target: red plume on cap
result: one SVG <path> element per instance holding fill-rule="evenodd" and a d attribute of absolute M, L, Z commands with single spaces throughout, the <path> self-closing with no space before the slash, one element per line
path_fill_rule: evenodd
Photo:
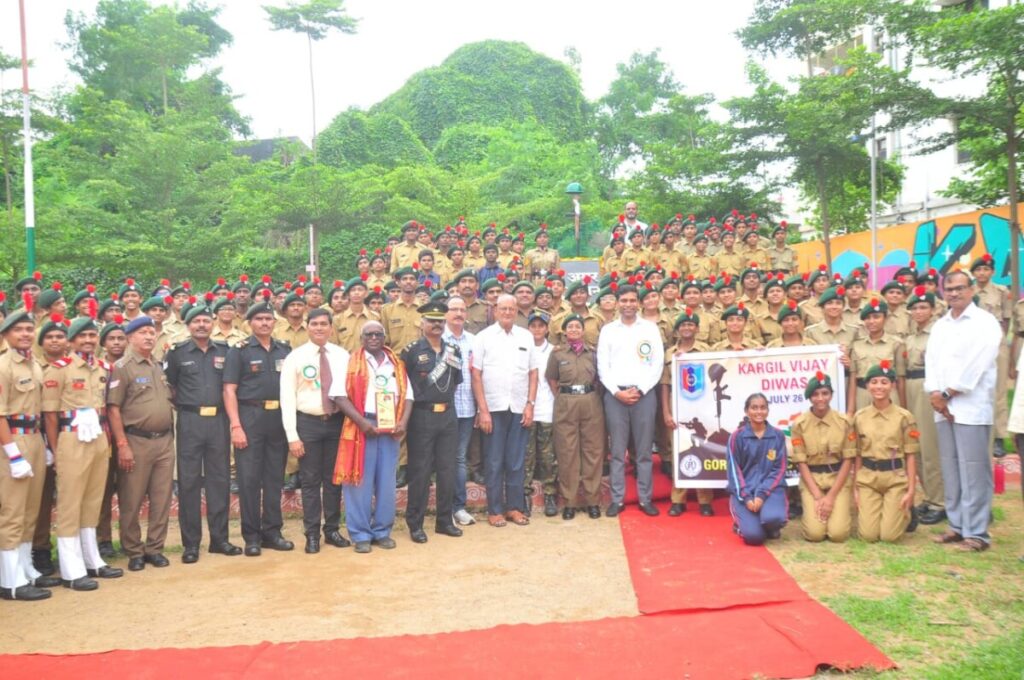
<path fill-rule="evenodd" d="M 564 277 L 565 275 L 565 271 L 564 269 L 560 269 L 556 271 L 559 277 Z"/>
<path fill-rule="evenodd" d="M 191 283 L 187 281 L 183 281 L 181 285 L 184 290 L 187 291 L 191 290 Z M 269 276 L 268 278 L 268 284 L 269 282 Z"/>
<path fill-rule="evenodd" d="M 827 267 L 826 264 L 823 263 L 819 265 L 818 270 L 822 272 L 826 272 L 827 271 Z"/>
<path fill-rule="evenodd" d="M 24 305 L 25 311 L 31 313 L 34 308 L 35 300 L 33 296 L 28 292 L 24 292 L 22 295 L 22 300 Z"/>
<path fill-rule="evenodd" d="M 802 280 L 806 283 L 809 279 L 810 274 L 808 272 L 804 272 L 802 275 Z"/>
<path fill-rule="evenodd" d="M 610 279 L 613 281 L 617 280 L 619 275 L 617 271 L 612 271 L 610 274 Z"/>
<path fill-rule="evenodd" d="M 546 223 L 542 222 L 541 224 L 540 222 L 539 228 L 542 230 L 547 230 L 548 226 Z"/>
<path fill-rule="evenodd" d="M 922 285 L 914 287 L 913 291 L 914 295 L 918 297 L 923 297 L 926 293 L 926 288 Z"/>
<path fill-rule="evenodd" d="M 222 286 L 220 287 L 226 286 L 226 279 L 223 277 L 218 277 L 217 282 L 218 286 Z"/>
<path fill-rule="evenodd" d="M 938 275 L 937 270 L 933 268 L 930 268 L 928 272 L 928 276 L 933 277 L 937 277 Z"/>
<path fill-rule="evenodd" d="M 91 294 L 95 294 L 95 285 L 90 283 L 86 285 L 86 291 Z"/>
<path fill-rule="evenodd" d="M 717 219 L 715 217 L 712 217 L 708 219 L 711 224 L 715 224 L 717 223 Z"/>
<path fill-rule="evenodd" d="M 797 308 L 797 304 L 795 300 L 790 299 L 787 304 L 789 308 L 789 309 L 794 310 Z"/>
<path fill-rule="evenodd" d="M 169 295 L 163 298 L 164 302 L 168 305 L 172 305 L 173 303 L 173 297 Z"/>
<path fill-rule="evenodd" d="M 419 263 L 417 262 L 413 262 L 412 265 L 412 269 L 419 271 Z"/>
<path fill-rule="evenodd" d="M 844 286 L 839 286 L 836 291 L 837 295 L 841 296 L 845 295 L 846 290 Z"/>
<path fill-rule="evenodd" d="M 636 282 L 636 275 L 632 275 L 627 278 L 627 284 L 630 285 L 634 285 Z"/>
<path fill-rule="evenodd" d="M 269 288 L 264 288 L 261 292 L 261 294 L 264 299 L 264 301 L 268 301 L 271 297 L 271 292 Z"/>
<path fill-rule="evenodd" d="M 587 285 L 588 285 L 593 281 L 592 277 L 588 274 L 583 277 L 583 283 Z"/>
<path fill-rule="evenodd" d="M 304 292 L 304 288 L 300 287 L 296 288 L 295 288 L 293 292 L 298 296 L 304 296 L 305 290 Z"/>
<path fill-rule="evenodd" d="M 687 306 L 684 311 L 687 316 L 692 316 L 693 314 L 693 310 L 691 307 Z"/>
<path fill-rule="evenodd" d="M 889 360 L 883 360 L 879 363 L 880 367 L 883 371 L 889 371 L 890 369 L 891 364 Z"/>
<path fill-rule="evenodd" d="M 757 214 L 752 212 L 749 216 L 749 218 L 756 221 L 757 219 Z"/>
<path fill-rule="evenodd" d="M 785 277 L 783 273 L 779 272 L 776 276 L 776 280 L 780 282 L 784 282 Z"/>
<path fill-rule="evenodd" d="M 727 285 L 731 283 L 731 275 L 727 273 L 723 275 L 723 280 Z"/>
<path fill-rule="evenodd" d="M 374 251 L 375 256 L 376 255 L 380 255 L 381 254 L 381 250 L 380 248 L 376 248 Z"/>
<path fill-rule="evenodd" d="M 653 223 L 651 226 L 652 231 L 656 231 L 660 230 L 660 226 L 656 223 Z"/>
<path fill-rule="evenodd" d="M 732 217 L 736 217 L 740 214 L 739 213 L 738 209 L 735 209 L 735 208 L 731 210 L 731 215 Z"/>
<path fill-rule="evenodd" d="M 689 221 L 695 221 L 695 215 L 693 214 L 689 214 L 688 217 Z M 679 215 L 676 216 L 679 217 Z"/>
<path fill-rule="evenodd" d="M 118 325 L 122 325 L 124 322 L 124 316 L 121 314 L 115 314 L 113 318 L 115 324 Z"/>
<path fill-rule="evenodd" d="M 737 305 L 738 310 L 742 311 L 745 310 L 745 306 L 743 302 L 738 302 Z"/>
<path fill-rule="evenodd" d="M 488 226 L 491 228 L 496 228 L 496 223 L 494 222 L 490 222 Z"/>
<path fill-rule="evenodd" d="M 161 279 L 160 283 L 162 287 L 166 287 L 170 286 L 170 282 L 169 279 L 165 278 Z"/>
<path fill-rule="evenodd" d="M 639 266 L 641 267 L 645 267 L 646 265 L 646 261 L 642 260 L 639 262 Z"/>
<path fill-rule="evenodd" d="M 509 269 L 513 272 L 517 272 L 518 270 L 517 264 L 513 263 L 511 265 L 510 263 Z"/>
<path fill-rule="evenodd" d="M 1 304 L 6 301 L 6 294 L 4 291 L 0 290 L 0 304 Z"/>
<path fill-rule="evenodd" d="M 42 280 L 42 273 L 39 271 L 34 271 L 32 275 L 32 278 L 37 282 Z"/>
<path fill-rule="evenodd" d="M 283 286 L 286 291 L 291 291 L 292 287 L 292 282 L 288 281 L 284 282 Z"/>
<path fill-rule="evenodd" d="M 678 272 L 674 270 L 670 272 L 669 276 L 671 279 L 678 280 L 680 277 Z"/>
<path fill-rule="evenodd" d="M 197 298 L 195 295 L 191 295 L 190 297 L 189 295 L 188 303 L 191 305 L 195 305 L 197 302 Z"/>
<path fill-rule="evenodd" d="M 876 298 L 872 298 L 870 301 L 869 306 L 877 309 L 879 306 L 879 300 Z"/>
<path fill-rule="evenodd" d="M 613 292 L 618 290 L 618 285 L 617 281 L 612 281 L 609 287 Z"/>
<path fill-rule="evenodd" d="M 314 276 L 313 278 L 313 282 L 318 285 L 320 284 L 321 280 L 319 276 Z"/>
<path fill-rule="evenodd" d="M 125 284 L 130 287 L 135 285 L 135 280 L 132 278 L 126 278 L 125 280 Z"/>
<path fill-rule="evenodd" d="M 817 371 L 815 375 L 815 377 L 819 382 L 819 383 L 825 380 L 825 374 L 821 371 Z"/>
<path fill-rule="evenodd" d="M 990 253 L 986 253 L 981 256 L 982 261 L 987 263 L 991 263 L 993 261 L 993 257 Z"/>
<path fill-rule="evenodd" d="M 524 232 L 518 232 L 518 239 L 524 239 L 525 237 L 525 236 Z"/>
<path fill-rule="evenodd" d="M 62 285 L 59 281 L 55 281 L 51 286 L 53 290 L 58 291 L 58 292 L 62 290 Z"/>
<path fill-rule="evenodd" d="M 234 293 L 230 291 L 226 293 L 226 299 L 230 301 L 233 301 L 235 297 Z"/>
<path fill-rule="evenodd" d="M 116 302 L 119 302 L 118 294 L 116 292 L 112 292 L 110 295 L 110 299 Z"/>
<path fill-rule="evenodd" d="M 214 299 L 214 294 L 211 292 L 206 292 L 204 295 L 204 300 L 207 302 L 212 302 Z"/>
<path fill-rule="evenodd" d="M 833 276 L 834 280 L 837 281 L 841 281 L 842 279 L 842 277 L 840 273 L 836 272 Z"/>
<path fill-rule="evenodd" d="M 51 322 L 58 324 L 62 323 L 63 319 L 63 315 L 59 313 L 51 313 L 49 317 Z"/>
<path fill-rule="evenodd" d="M 360 274 L 360 278 L 364 281 L 368 280 L 368 274 L 367 272 L 363 272 Z"/>
<path fill-rule="evenodd" d="M 261 277 L 262 284 L 270 284 L 272 281 L 271 275 L 265 274 Z"/>
<path fill-rule="evenodd" d="M 501 273 L 497 274 L 496 279 L 501 282 L 503 282 L 506 280 L 506 276 L 504 273 Z"/>
<path fill-rule="evenodd" d="M 300 274 L 297 278 L 297 280 L 301 283 L 306 283 L 307 279 L 307 278 L 304 274 Z"/>
<path fill-rule="evenodd" d="M 430 289 L 432 286 L 433 285 L 431 280 L 427 279 L 429 280 L 425 280 L 423 285 L 427 288 Z"/>
<path fill-rule="evenodd" d="M 691 274 L 688 274 L 687 277 L 687 281 L 689 282 L 693 282 L 695 279 L 695 275 Z"/>
<path fill-rule="evenodd" d="M 653 292 L 653 286 L 651 282 L 650 281 L 646 281 L 645 284 L 645 288 L 648 290 L 652 290 Z"/>
<path fill-rule="evenodd" d="M 781 220 L 779 224 L 780 228 L 786 229 L 788 226 L 788 222 L 785 220 Z"/>
<path fill-rule="evenodd" d="M 552 280 L 545 280 L 545 287 L 550 288 L 554 287 L 553 286 L 554 281 Z"/>
<path fill-rule="evenodd" d="M 92 298 L 87 298 L 87 313 L 89 317 L 95 320 L 98 314 L 98 305 L 96 299 Z"/>
<path fill-rule="evenodd" d="M 243 283 L 248 283 L 249 281 L 249 277 L 247 274 L 243 273 L 239 275 L 239 281 Z"/>
<path fill-rule="evenodd" d="M 624 223 L 625 221 L 625 216 L 624 214 L 620 214 L 618 217 L 619 224 L 620 223 Z"/>
<path fill-rule="evenodd" d="M 374 286 L 374 292 L 379 294 L 380 293 L 382 292 L 382 288 L 378 285 Z"/>

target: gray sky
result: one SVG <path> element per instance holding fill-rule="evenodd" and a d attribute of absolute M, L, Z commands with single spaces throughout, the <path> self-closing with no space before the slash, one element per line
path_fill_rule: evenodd
<path fill-rule="evenodd" d="M 658 49 L 688 93 L 713 93 L 720 101 L 747 91 L 743 67 L 748 56 L 732 34 L 750 14 L 754 0 L 721 0 L 711 3 L 634 0 L 619 4 L 573 0 L 520 0 L 512 4 L 464 0 L 348 0 L 346 7 L 360 22 L 357 35 L 334 34 L 314 45 L 318 128 L 323 129 L 337 113 L 353 106 L 365 109 L 389 95 L 419 70 L 440 64 L 458 45 L 488 39 L 519 41 L 548 56 L 562 60 L 565 47 L 574 46 L 582 56 L 581 75 L 585 95 L 592 100 L 602 95 L 616 75 L 616 64 L 625 62 L 633 52 Z M 256 137 L 296 135 L 308 140 L 311 134 L 308 65 L 305 38 L 294 34 L 271 31 L 258 1 L 227 0 L 208 4 L 221 6 L 220 24 L 234 35 L 234 42 L 212 65 L 223 67 L 223 77 L 238 97 L 237 108 L 249 118 Z M 75 80 L 64 64 L 67 56 L 57 44 L 67 39 L 63 19 L 67 10 L 93 12 L 95 0 L 26 0 L 29 54 L 35 65 L 29 76 L 33 90 L 49 91 L 56 87 L 73 87 Z M 0 0 L 0 51 L 19 55 L 18 0 Z M 800 73 L 800 64 L 773 60 L 768 66 L 778 79 Z M 3 88 L 20 87 L 20 74 L 5 72 Z M 281 6 L 286 0 L 263 0 Z"/>

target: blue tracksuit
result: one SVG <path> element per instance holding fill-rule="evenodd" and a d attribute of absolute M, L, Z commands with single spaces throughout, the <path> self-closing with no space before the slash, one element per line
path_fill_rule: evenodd
<path fill-rule="evenodd" d="M 786 522 L 788 512 L 784 481 L 786 466 L 786 443 L 784 433 L 768 424 L 760 440 L 746 422 L 730 436 L 727 448 L 727 489 L 730 495 L 730 509 L 741 536 L 747 545 L 762 545 L 769 533 L 779 530 Z M 744 504 L 755 498 L 763 498 L 763 505 L 758 513 L 751 512 Z"/>

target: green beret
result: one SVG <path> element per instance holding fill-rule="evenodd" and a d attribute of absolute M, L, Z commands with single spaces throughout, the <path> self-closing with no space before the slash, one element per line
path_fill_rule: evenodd
<path fill-rule="evenodd" d="M 785 304 L 783 305 L 777 315 L 777 319 L 780 323 L 788 316 L 800 316 L 798 306 L 795 300 L 790 300 Z"/>
<path fill-rule="evenodd" d="M 73 339 L 79 334 L 86 331 L 99 331 L 97 324 L 91 317 L 81 316 L 73 320 L 67 327 L 67 337 L 69 341 Z"/>
<path fill-rule="evenodd" d="M 755 274 L 760 278 L 763 272 L 756 264 L 752 263 L 747 267 L 743 270 L 740 277 L 741 280 L 745 278 L 749 274 Z"/>
<path fill-rule="evenodd" d="M 116 330 L 125 331 L 122 318 L 122 323 L 117 323 L 115 320 L 104 324 L 99 333 L 99 340 L 101 347 L 109 334 Z"/>
<path fill-rule="evenodd" d="M 41 273 L 37 271 L 30 276 L 24 277 L 20 279 L 16 282 L 14 288 L 19 294 L 25 286 L 30 285 L 42 286 L 42 277 Z"/>
<path fill-rule="evenodd" d="M 601 277 L 598 281 L 598 287 L 603 288 L 609 286 L 611 282 L 617 279 L 617 273 L 614 278 L 611 272 Z"/>
<path fill-rule="evenodd" d="M 305 282 L 297 281 L 293 287 L 299 287 L 303 288 L 305 294 L 309 292 L 309 291 L 315 289 L 323 291 L 322 285 L 317 277 L 311 281 Z"/>
<path fill-rule="evenodd" d="M 396 289 L 397 288 L 397 284 L 393 280 L 391 281 L 387 281 L 384 286 L 384 290 L 387 291 L 391 291 Z"/>
<path fill-rule="evenodd" d="M 58 284 L 53 284 L 58 287 L 46 288 L 40 292 L 35 301 L 35 306 L 47 310 L 63 298 L 63 294 Z"/>
<path fill-rule="evenodd" d="M 658 287 L 659 292 L 664 290 L 668 286 L 676 286 L 678 289 L 680 286 L 680 282 L 678 277 L 665 277 Z"/>
<path fill-rule="evenodd" d="M 397 281 L 399 279 L 405 276 L 417 276 L 417 272 L 410 266 L 406 266 L 395 270 L 392 274 L 392 278 Z"/>
<path fill-rule="evenodd" d="M 897 270 L 894 276 L 894 279 L 898 280 L 902 277 L 906 277 L 912 282 L 916 282 L 918 275 L 916 268 L 912 265 L 904 266 Z"/>
<path fill-rule="evenodd" d="M 932 268 L 925 272 L 920 274 L 917 279 L 917 283 L 922 284 L 928 282 L 937 284 L 939 279 L 939 275 L 936 269 Z"/>
<path fill-rule="evenodd" d="M 673 329 L 678 329 L 681 324 L 689 322 L 699 326 L 699 317 L 693 309 L 688 306 L 684 311 L 677 316 L 673 325 Z"/>
<path fill-rule="evenodd" d="M 33 319 L 29 313 L 23 309 L 15 311 L 0 322 L 0 334 L 6 333 L 9 330 L 14 326 L 20 323 L 26 322 L 34 325 Z"/>
<path fill-rule="evenodd" d="M 844 285 L 848 288 L 853 285 L 859 285 L 864 286 L 865 284 L 863 271 L 855 268 L 844 281 Z"/>
<path fill-rule="evenodd" d="M 489 250 L 498 251 L 498 246 L 493 242 L 489 242 L 483 246 L 482 250 L 485 254 Z"/>
<path fill-rule="evenodd" d="M 354 287 L 360 286 L 367 290 L 368 288 L 366 281 L 360 276 L 355 276 L 345 282 L 343 287 L 347 291 L 351 290 Z"/>
<path fill-rule="evenodd" d="M 647 297 L 648 295 L 653 293 L 656 294 L 658 292 L 655 287 L 648 284 L 641 286 L 637 286 L 637 291 L 638 297 L 641 301 Z"/>
<path fill-rule="evenodd" d="M 904 293 L 904 288 L 902 283 L 896 280 L 894 280 L 885 284 L 882 288 L 880 292 L 883 295 L 890 290 L 897 290 Z"/>
<path fill-rule="evenodd" d="M 702 280 L 699 285 L 700 290 L 702 291 L 709 289 L 718 291 L 717 284 L 717 277 L 712 276 L 707 279 Z M 685 292 L 689 285 L 683 287 L 682 292 Z"/>
<path fill-rule="evenodd" d="M 551 287 L 545 284 L 538 284 L 534 288 L 535 297 L 538 297 L 543 294 L 553 296 L 554 295 Z"/>
<path fill-rule="evenodd" d="M 819 306 L 824 306 L 827 302 L 838 299 L 842 299 L 846 292 L 844 286 L 839 286 L 837 287 L 829 287 L 819 296 L 818 300 Z"/>
<path fill-rule="evenodd" d="M 768 280 L 765 283 L 763 289 L 765 296 L 769 290 L 776 287 L 785 290 L 785 287 L 783 278 L 776 276 L 769 276 Z"/>
<path fill-rule="evenodd" d="M 545 278 L 546 281 L 560 281 L 564 283 L 564 276 L 565 272 L 562 269 L 549 273 Z"/>
<path fill-rule="evenodd" d="M 869 314 L 880 313 L 884 315 L 888 314 L 888 304 L 883 300 L 873 299 L 862 307 L 859 316 L 861 320 L 865 320 Z"/>
<path fill-rule="evenodd" d="M 542 236 L 546 236 L 551 237 L 547 230 L 546 225 L 542 225 L 542 227 L 535 233 L 534 238 L 536 240 Z"/>
<path fill-rule="evenodd" d="M 456 288 L 457 284 L 457 280 L 452 280 L 450 281 L 444 285 L 444 290 L 449 292 Z"/>
<path fill-rule="evenodd" d="M 275 315 L 275 310 L 271 303 L 264 301 L 250 306 L 245 315 L 246 320 L 251 320 L 256 315 L 261 313 L 266 314 Z"/>
<path fill-rule="evenodd" d="M 461 270 L 453 276 L 453 281 L 458 282 L 465 278 L 476 278 L 476 271 L 473 267 L 469 267 Z"/>
<path fill-rule="evenodd" d="M 748 318 L 750 313 L 742 303 L 736 303 L 724 310 L 721 317 L 722 321 L 724 321 L 733 316 L 740 316 L 746 319 Z"/>
<path fill-rule="evenodd" d="M 184 316 L 184 322 L 188 325 L 191 321 L 200 316 L 208 316 L 212 318 L 213 314 L 209 308 L 204 304 L 197 304 L 190 307 Z"/>
<path fill-rule="evenodd" d="M 237 282 L 233 284 L 231 288 L 232 292 L 237 292 L 243 289 L 251 291 L 253 289 L 246 274 L 242 274 Z"/>
<path fill-rule="evenodd" d="M 186 294 L 191 294 L 191 284 L 183 281 L 178 286 L 174 287 L 171 291 L 171 295 Z M 267 285 L 261 282 L 260 286 L 265 286 Z"/>
<path fill-rule="evenodd" d="M 42 341 L 45 335 L 50 332 L 55 330 L 60 331 L 67 335 L 69 330 L 69 326 L 67 320 L 60 315 L 54 314 L 43 323 L 38 330 L 37 339 L 37 344 L 42 345 Z M 91 321 L 88 316 L 83 318 Z"/>
<path fill-rule="evenodd" d="M 374 290 L 368 293 L 364 301 L 368 303 L 372 300 L 377 299 L 384 299 L 385 295 L 382 291 Z"/>
<path fill-rule="evenodd" d="M 98 299 L 93 285 L 89 284 L 86 288 L 78 292 L 74 297 L 72 302 L 72 306 L 77 306 L 77 304 L 86 299 L 92 298 L 93 299 Z"/>
<path fill-rule="evenodd" d="M 501 289 L 503 286 L 502 284 L 503 282 L 497 279 L 492 277 L 492 278 L 485 280 L 481 286 L 481 291 L 485 293 L 493 288 L 497 288 Z"/>
<path fill-rule="evenodd" d="M 686 280 L 680 283 L 676 279 L 677 285 L 679 283 L 680 293 L 685 293 L 688 289 L 694 288 L 699 292 L 703 289 L 702 283 L 697 281 L 692 275 L 689 275 Z M 666 284 L 664 283 L 672 279 L 667 279 L 662 284 L 662 288 Z"/>
<path fill-rule="evenodd" d="M 821 388 L 826 388 L 834 392 L 830 377 L 826 374 L 820 371 L 818 371 L 815 376 L 811 377 L 808 381 L 804 393 L 805 398 L 809 400 L 815 391 Z"/>
<path fill-rule="evenodd" d="M 823 277 L 827 279 L 829 278 L 829 274 L 827 269 L 824 265 L 820 265 L 819 268 L 811 272 L 809 276 L 807 281 L 808 285 L 812 285 L 818 278 Z"/>
<path fill-rule="evenodd" d="M 799 274 L 795 274 L 785 279 L 784 284 L 785 289 L 787 290 L 794 285 L 799 284 L 804 284 L 806 283 L 803 277 Z"/>
<path fill-rule="evenodd" d="M 598 301 L 599 300 L 604 297 L 609 295 L 614 296 L 616 295 L 616 291 L 609 286 L 602 287 L 598 292 L 597 297 Z"/>
<path fill-rule="evenodd" d="M 700 231 L 694 238 L 692 243 L 695 245 L 698 241 L 708 241 L 708 237 L 706 233 Z"/>
<path fill-rule="evenodd" d="M 118 288 L 118 297 L 121 298 L 128 292 L 135 292 L 141 294 L 140 288 L 133 278 L 129 278 Z"/>
<path fill-rule="evenodd" d="M 112 298 L 106 300 L 99 305 L 98 310 L 98 317 L 102 318 L 111 307 L 117 307 L 119 310 L 121 307 L 120 301 Z"/>
<path fill-rule="evenodd" d="M 577 291 L 582 289 L 587 291 L 589 297 L 589 285 L 591 282 L 591 277 L 588 275 L 581 279 L 578 279 L 572 282 L 567 288 L 564 297 L 569 298 Z"/>
<path fill-rule="evenodd" d="M 152 296 L 144 301 L 140 307 L 143 312 L 145 312 L 155 307 L 162 307 L 166 310 L 170 306 L 163 296 Z"/>
<path fill-rule="evenodd" d="M 727 287 L 735 288 L 736 283 L 731 277 L 727 275 L 721 276 L 714 285 L 714 290 L 718 292 Z"/>
<path fill-rule="evenodd" d="M 224 297 L 220 297 L 213 302 L 210 311 L 214 314 L 216 314 L 224 308 L 229 306 L 235 309 L 235 303 L 233 298 Z"/>
<path fill-rule="evenodd" d="M 429 302 L 437 302 L 446 303 L 449 297 L 449 293 L 445 290 L 441 289 L 442 290 L 437 290 L 432 293 L 429 298 Z"/>
<path fill-rule="evenodd" d="M 973 261 L 969 270 L 972 274 L 978 267 L 988 267 L 994 269 L 994 260 L 991 254 L 985 253 Z"/>
<path fill-rule="evenodd" d="M 884 360 L 878 364 L 873 365 L 868 371 L 865 378 L 865 381 L 869 381 L 873 378 L 878 377 L 884 377 L 893 382 L 896 380 L 896 374 L 889 361 Z"/>
<path fill-rule="evenodd" d="M 934 308 L 936 300 L 934 293 L 927 292 L 924 286 L 917 286 L 914 289 L 908 299 L 906 305 L 908 309 L 920 302 L 924 302 Z"/>
<path fill-rule="evenodd" d="M 582 316 L 577 313 L 569 313 L 563 320 L 561 324 L 561 328 L 563 331 L 566 330 L 567 326 L 570 321 L 577 321 L 583 326 L 585 326 L 585 321 Z"/>

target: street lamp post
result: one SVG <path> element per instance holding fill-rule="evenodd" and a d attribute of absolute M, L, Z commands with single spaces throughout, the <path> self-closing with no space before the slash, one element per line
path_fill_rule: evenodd
<path fill-rule="evenodd" d="M 578 259 L 581 253 L 581 205 L 580 198 L 583 191 L 582 185 L 578 182 L 572 182 L 567 187 L 565 193 L 569 194 L 571 198 L 573 206 L 572 216 L 574 221 L 575 255 Z"/>

